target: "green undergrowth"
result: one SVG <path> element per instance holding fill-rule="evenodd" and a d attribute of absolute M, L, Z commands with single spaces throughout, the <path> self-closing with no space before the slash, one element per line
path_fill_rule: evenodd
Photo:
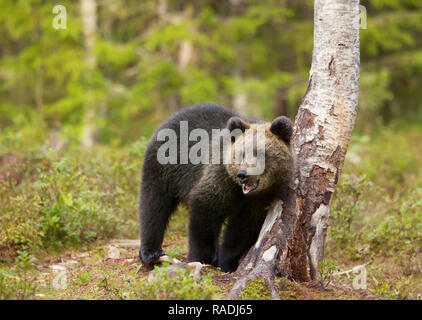
<path fill-rule="evenodd" d="M 342 175 L 333 198 L 330 222 L 328 232 L 326 258 L 337 261 L 341 264 L 348 266 L 370 263 L 368 267 L 368 279 L 373 293 L 382 298 L 395 299 L 421 299 L 422 290 L 422 151 L 420 147 L 422 127 L 411 127 L 404 130 L 383 129 L 372 137 L 354 137 L 346 161 Z"/>
<path fill-rule="evenodd" d="M 220 297 L 218 293 L 219 289 L 212 281 L 211 274 L 207 273 L 197 276 L 190 270 L 182 268 L 173 268 L 167 264 L 161 267 L 155 267 L 154 274 L 139 281 L 136 281 L 131 284 L 126 298 L 130 299 L 153 300 L 205 300 L 216 299 Z"/>
<path fill-rule="evenodd" d="M 0 134 L 1 145 L 0 152 L 0 299 L 77 299 L 221 299 L 230 289 L 234 282 L 219 280 L 217 269 L 207 268 L 198 279 L 185 269 L 170 273 L 167 265 L 155 270 L 154 278 L 139 264 L 136 248 L 121 251 L 122 260 L 107 259 L 107 241 L 116 238 L 138 238 L 138 225 L 137 216 L 139 176 L 145 142 L 141 140 L 130 146 L 117 148 L 100 146 L 90 149 L 65 146 L 58 150 L 44 145 L 20 148 L 20 143 L 7 143 Z M 386 128 L 369 137 L 361 136 L 353 137 L 339 183 L 331 201 L 331 215 L 328 231 L 325 258 L 320 267 L 320 282 L 313 284 L 299 284 L 282 278 L 275 281 L 281 299 L 421 299 L 422 287 L 422 167 L 422 151 L 419 142 L 422 137 L 422 128 L 411 127 L 402 130 Z M 182 207 L 171 219 L 162 247 L 170 256 L 186 262 L 188 214 Z M 56 290 L 51 286 L 53 275 L 48 266 L 60 261 L 69 251 L 78 262 L 77 267 L 68 271 L 67 290 Z M 248 284 L 240 298 L 245 299 L 270 299 L 270 294 L 263 280 L 259 279 Z M 339 277 L 335 274 L 359 265 L 366 265 L 367 288 L 358 290 L 353 289 L 354 274 Z M 88 261 L 75 258 L 81 252 L 89 254 Z M 34 267 L 44 265 L 43 271 Z"/>
<path fill-rule="evenodd" d="M 144 147 L 144 142 L 139 142 L 127 148 L 118 151 L 103 147 L 87 150 L 67 148 L 57 151 L 51 148 L 40 147 L 31 151 L 21 151 L 9 150 L 0 154 L 0 261 L 13 261 L 19 251 L 34 253 L 47 250 L 59 251 L 69 247 L 79 247 L 96 240 L 117 237 L 137 237 L 137 211 L 139 175 Z"/>

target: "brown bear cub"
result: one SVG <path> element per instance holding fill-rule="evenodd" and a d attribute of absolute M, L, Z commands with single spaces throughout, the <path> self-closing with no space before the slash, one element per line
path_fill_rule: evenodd
<path fill-rule="evenodd" d="M 183 109 L 173 115 L 158 127 L 147 147 L 143 165 L 140 199 L 140 213 L 141 241 L 140 258 L 144 265 L 151 267 L 164 253 L 161 248 L 166 227 L 170 217 L 180 203 L 185 205 L 190 211 L 188 260 L 220 266 L 222 271 L 229 272 L 236 270 L 240 259 L 256 241 L 266 216 L 266 212 L 272 200 L 286 190 L 291 179 L 294 165 L 290 144 L 292 133 L 292 123 L 286 116 L 278 117 L 271 123 L 247 119 L 228 109 L 212 104 L 202 104 Z M 256 161 L 263 160 L 262 170 L 255 170 L 245 154 L 248 147 L 252 149 Z M 213 139 L 217 128 L 231 133 L 228 140 L 220 137 Z M 212 152 L 198 146 L 198 141 L 201 137 Z M 220 232 L 225 221 L 226 225 L 224 235 L 220 242 Z M 258 133 L 264 136 L 265 144 L 259 144 Z M 199 156 L 203 161 L 197 161 L 190 156 Z M 228 143 L 231 148 L 224 148 Z M 167 139 L 163 139 L 163 132 Z"/>

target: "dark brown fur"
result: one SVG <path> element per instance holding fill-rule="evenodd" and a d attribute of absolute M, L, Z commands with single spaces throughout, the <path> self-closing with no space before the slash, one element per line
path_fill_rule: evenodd
<path fill-rule="evenodd" d="M 140 258 L 145 265 L 152 266 L 163 253 L 161 247 L 165 230 L 170 216 L 175 210 L 178 204 L 185 204 L 190 211 L 188 260 L 212 264 L 220 267 L 224 271 L 232 271 L 236 269 L 240 258 L 256 241 L 261 227 L 266 215 L 267 208 L 276 195 L 285 188 L 291 176 L 293 161 L 290 149 L 291 121 L 282 116 L 271 123 L 251 121 L 239 116 L 232 111 L 212 104 L 203 104 L 184 109 L 172 116 L 159 127 L 149 143 L 145 155 L 140 200 L 141 245 Z M 262 175 L 249 177 L 250 181 L 259 180 L 258 188 L 245 196 L 237 177 L 238 170 L 245 169 L 242 164 L 185 164 L 163 165 L 157 161 L 157 150 L 163 142 L 157 141 L 157 131 L 164 128 L 170 128 L 179 133 L 179 123 L 183 120 L 189 121 L 189 131 L 198 128 L 205 129 L 211 137 L 211 130 L 229 127 L 231 129 L 240 128 L 244 133 L 234 141 L 235 144 L 241 141 L 246 134 L 251 134 L 259 127 L 265 129 L 266 144 L 265 151 L 265 170 Z M 218 241 L 223 221 L 228 221 L 221 245 Z"/>

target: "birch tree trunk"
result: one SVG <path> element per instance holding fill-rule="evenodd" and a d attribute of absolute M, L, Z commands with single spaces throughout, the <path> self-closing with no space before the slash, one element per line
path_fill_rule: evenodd
<path fill-rule="evenodd" d="M 86 52 L 85 56 L 85 60 L 90 70 L 86 70 L 89 74 L 93 71 L 97 64 L 96 57 L 94 52 L 95 38 L 97 28 L 96 15 L 97 5 L 95 0 L 80 0 L 80 6 L 82 21 L 84 40 L 84 44 Z M 83 125 L 81 143 L 83 146 L 88 148 L 93 146 L 97 129 L 94 123 L 93 124 L 96 114 L 96 106 L 92 105 L 95 103 L 90 92 L 87 92 L 87 99 L 90 103 L 85 113 L 83 121 Z"/>
<path fill-rule="evenodd" d="M 259 277 L 267 281 L 273 299 L 279 298 L 273 282 L 275 275 L 284 276 L 297 281 L 310 281 L 318 278 L 318 262 L 323 259 L 325 239 L 330 211 L 331 196 L 335 189 L 344 161 L 355 120 L 357 111 L 359 88 L 360 47 L 359 38 L 359 0 L 315 0 L 314 15 L 314 47 L 308 87 L 296 117 L 292 142 L 292 149 L 296 159 L 296 173 L 291 182 L 288 192 L 281 199 L 275 200 L 269 211 L 257 242 L 243 259 L 235 274 L 237 280 L 227 298 L 235 298 L 246 285 L 248 281 Z"/>

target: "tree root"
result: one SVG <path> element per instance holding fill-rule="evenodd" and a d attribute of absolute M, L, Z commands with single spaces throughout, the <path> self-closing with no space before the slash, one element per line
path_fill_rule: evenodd
<path fill-rule="evenodd" d="M 278 293 L 274 282 L 275 278 L 274 272 L 270 271 L 267 266 L 259 266 L 259 265 L 247 274 L 239 277 L 236 281 L 234 285 L 231 290 L 224 299 L 227 300 L 232 300 L 237 298 L 250 281 L 261 278 L 265 281 L 268 290 L 270 291 L 272 300 L 279 300 L 281 299 Z"/>
<path fill-rule="evenodd" d="M 183 263 L 179 260 L 175 258 L 172 258 L 166 255 L 163 255 L 158 258 L 157 262 L 167 262 L 171 264 L 180 264 Z"/>
<path fill-rule="evenodd" d="M 175 258 L 172 258 L 166 255 L 164 255 L 159 258 L 157 262 L 166 262 L 171 264 L 173 268 L 171 269 L 178 268 L 182 268 L 186 269 L 193 270 L 193 273 L 194 277 L 199 277 L 203 268 L 206 267 L 211 266 L 207 264 L 203 264 L 199 262 L 193 262 L 185 263 Z"/>

